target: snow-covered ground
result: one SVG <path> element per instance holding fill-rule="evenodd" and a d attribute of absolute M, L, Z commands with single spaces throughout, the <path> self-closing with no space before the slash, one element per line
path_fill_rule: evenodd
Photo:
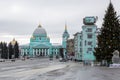
<path fill-rule="evenodd" d="M 66 67 L 62 69 L 58 70 L 51 71 L 40 75 L 35 76 L 37 77 L 31 78 L 31 80 L 119 80 L 120 78 L 120 69 L 112 69 L 105 67 L 99 67 L 83 66 L 82 64 L 78 63 L 73 63 L 71 64 L 70 64 Z"/>
<path fill-rule="evenodd" d="M 24 61 L 18 60 L 15 62 L 0 62 L 0 80 L 119 80 L 120 78 L 120 69 L 112 69 L 105 67 L 95 67 L 87 66 L 81 65 L 83 64 L 78 62 L 76 63 L 71 61 L 65 62 L 59 62 L 58 60 L 54 59 L 53 61 L 49 61 L 49 59 L 48 58 L 44 58 L 42 59 L 38 59 L 28 60 Z"/>
<path fill-rule="evenodd" d="M 7 62 L 1 62 L 0 65 L 0 80 L 30 80 L 30 78 L 35 76 L 36 75 L 42 74 L 50 71 L 61 69 L 67 66 L 68 65 L 64 62 L 60 62 L 57 60 L 49 61 L 49 60 L 48 58 L 45 58 L 41 59 L 37 59 L 29 60 L 31 59 L 23 61 L 19 60 L 18 60 L 15 62 L 5 61 Z"/>

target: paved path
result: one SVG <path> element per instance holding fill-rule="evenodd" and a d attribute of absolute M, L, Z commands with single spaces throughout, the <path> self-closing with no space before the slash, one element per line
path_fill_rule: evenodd
<path fill-rule="evenodd" d="M 82 64 L 78 63 L 73 63 L 71 64 L 67 67 L 62 69 L 49 72 L 46 73 L 35 77 L 30 80 L 120 80 L 120 69 L 113 69 L 106 67 L 99 67 L 83 66 Z"/>
<path fill-rule="evenodd" d="M 28 79 L 30 77 L 34 75 L 41 74 L 55 70 L 61 69 L 66 67 L 66 65 L 65 64 L 61 64 L 59 65 L 54 65 L 43 68 L 37 69 L 23 70 L 25 69 L 19 69 L 8 71 L 2 72 L 0 73 L 0 77 L 14 77 L 19 79 L 22 80 Z M 11 74 L 11 72 L 12 72 L 12 73 Z"/>
<path fill-rule="evenodd" d="M 37 59 L 35 60 L 31 60 L 23 61 L 25 62 L 20 61 L 13 63 L 9 62 L 5 63 L 0 63 L 0 80 L 120 80 L 120 69 L 113 69 L 106 67 L 97 67 L 85 66 L 78 62 L 77 63 L 73 62 L 69 61 L 71 62 L 60 62 L 57 60 L 50 61 L 47 59 Z"/>
<path fill-rule="evenodd" d="M 21 61 L 13 62 L 9 62 L 1 63 L 0 66 L 0 80 L 17 80 L 15 79 L 20 80 L 29 80 L 29 78 L 36 76 L 34 75 L 38 75 L 51 71 L 61 69 L 67 66 L 67 64 L 58 62 L 59 61 L 53 60 L 55 61 L 50 61 L 47 59 L 43 59 L 39 60 L 41 59 L 38 59 L 34 60 Z"/>

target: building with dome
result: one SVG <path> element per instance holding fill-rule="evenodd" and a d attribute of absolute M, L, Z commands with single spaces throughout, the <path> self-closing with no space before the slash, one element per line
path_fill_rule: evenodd
<path fill-rule="evenodd" d="M 57 56 L 58 55 L 59 57 L 60 53 L 60 49 L 63 49 L 63 53 L 65 56 L 66 52 L 66 42 L 69 37 L 69 33 L 67 31 L 67 27 L 65 24 L 65 30 L 62 37 L 63 38 L 62 43 L 62 45 L 54 44 L 50 43 L 50 39 L 47 35 L 47 33 L 45 29 L 40 25 L 34 30 L 34 31 L 31 38 L 30 39 L 30 43 L 26 45 L 22 45 L 20 48 L 21 52 L 21 56 L 37 57 L 42 56 L 48 56 L 53 55 Z"/>

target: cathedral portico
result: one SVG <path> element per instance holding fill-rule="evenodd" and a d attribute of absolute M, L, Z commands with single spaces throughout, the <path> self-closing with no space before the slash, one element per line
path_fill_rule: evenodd
<path fill-rule="evenodd" d="M 50 43 L 50 39 L 47 35 L 47 33 L 45 29 L 40 25 L 34 30 L 34 31 L 31 38 L 30 39 L 30 43 L 27 45 L 22 45 L 21 48 L 21 56 L 27 56 L 25 55 L 32 57 L 46 56 L 50 56 L 51 55 L 56 56 L 60 54 L 60 48 L 67 48 L 65 47 L 66 43 L 66 39 L 67 39 L 69 35 L 66 34 L 68 34 L 66 26 L 65 27 L 65 31 L 63 35 L 64 40 L 63 38 L 63 44 L 61 45 L 55 45 Z"/>

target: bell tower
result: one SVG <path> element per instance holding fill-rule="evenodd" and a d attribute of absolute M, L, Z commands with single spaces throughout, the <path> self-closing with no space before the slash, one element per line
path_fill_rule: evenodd
<path fill-rule="evenodd" d="M 65 28 L 64 32 L 62 36 L 62 45 L 64 57 L 65 57 L 67 53 L 66 50 L 67 45 L 67 41 L 69 37 L 69 34 L 67 30 L 67 25 L 65 23 Z"/>

